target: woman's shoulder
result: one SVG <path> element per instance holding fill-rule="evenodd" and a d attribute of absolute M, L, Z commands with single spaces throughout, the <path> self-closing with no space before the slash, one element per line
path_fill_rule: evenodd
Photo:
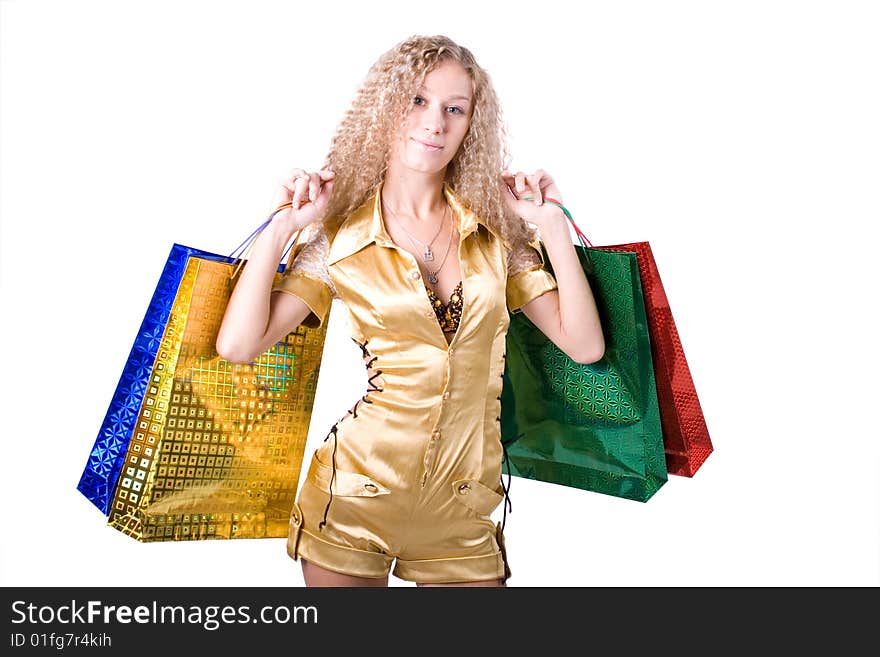
<path fill-rule="evenodd" d="M 507 259 L 509 276 L 521 271 L 538 267 L 544 264 L 540 235 L 537 229 L 531 228 L 523 222 L 524 225 L 516 228 L 512 227 L 507 232 L 503 241 Z"/>
<path fill-rule="evenodd" d="M 319 251 L 326 257 L 335 238 L 340 229 L 343 222 L 333 218 L 326 218 L 328 219 L 319 220 L 312 223 L 303 228 L 300 238 L 300 242 L 311 245 L 315 251 Z"/>

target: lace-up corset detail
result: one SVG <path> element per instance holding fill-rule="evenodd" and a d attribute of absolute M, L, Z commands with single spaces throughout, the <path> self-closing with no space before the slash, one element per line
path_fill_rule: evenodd
<path fill-rule="evenodd" d="M 367 347 L 368 339 L 361 343 L 355 337 L 350 338 L 360 347 L 364 359 L 370 356 L 370 360 L 365 363 L 368 375 L 368 391 L 345 413 L 357 419 L 357 411 L 361 403 L 373 404 L 375 402 L 368 396 L 373 392 L 383 392 L 383 388 L 377 386 L 374 380 L 382 374 L 382 369 L 373 370 L 373 364 L 379 356 L 372 355 Z M 332 436 L 334 441 L 333 446 L 332 471 L 329 490 L 330 494 L 329 499 L 325 507 L 324 516 L 319 525 L 319 530 L 323 530 L 333 497 L 333 484 L 336 474 L 336 465 L 337 435 L 340 419 L 332 426 L 330 431 L 324 439 L 325 442 Z"/>
<path fill-rule="evenodd" d="M 426 285 L 425 287 L 433 309 L 443 332 L 456 332 L 461 318 L 463 301 L 462 286 L 462 281 L 459 281 L 452 293 L 449 301 L 446 305 L 437 297 L 435 292 Z"/>

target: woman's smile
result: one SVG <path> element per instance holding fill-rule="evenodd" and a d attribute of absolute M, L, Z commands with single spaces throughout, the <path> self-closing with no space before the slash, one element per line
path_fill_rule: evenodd
<path fill-rule="evenodd" d="M 432 145 L 428 142 L 422 141 L 414 138 L 413 140 L 418 144 L 419 148 L 425 152 L 437 152 L 441 151 L 444 147 L 437 145 L 438 146 Z"/>

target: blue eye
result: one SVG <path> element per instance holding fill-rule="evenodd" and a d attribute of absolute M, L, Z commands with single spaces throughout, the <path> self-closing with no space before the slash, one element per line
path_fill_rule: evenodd
<path fill-rule="evenodd" d="M 426 102 L 424 98 L 420 96 L 415 96 L 413 99 L 413 103 L 420 106 Z M 457 106 L 450 106 L 447 110 L 454 110 L 450 113 L 464 114 L 464 110 Z"/>

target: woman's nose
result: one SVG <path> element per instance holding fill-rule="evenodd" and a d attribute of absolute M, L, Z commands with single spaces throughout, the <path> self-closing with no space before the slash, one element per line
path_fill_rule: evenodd
<path fill-rule="evenodd" d="M 434 134 L 442 132 L 445 124 L 445 118 L 441 110 L 431 109 L 425 113 L 423 125 L 425 130 Z"/>

